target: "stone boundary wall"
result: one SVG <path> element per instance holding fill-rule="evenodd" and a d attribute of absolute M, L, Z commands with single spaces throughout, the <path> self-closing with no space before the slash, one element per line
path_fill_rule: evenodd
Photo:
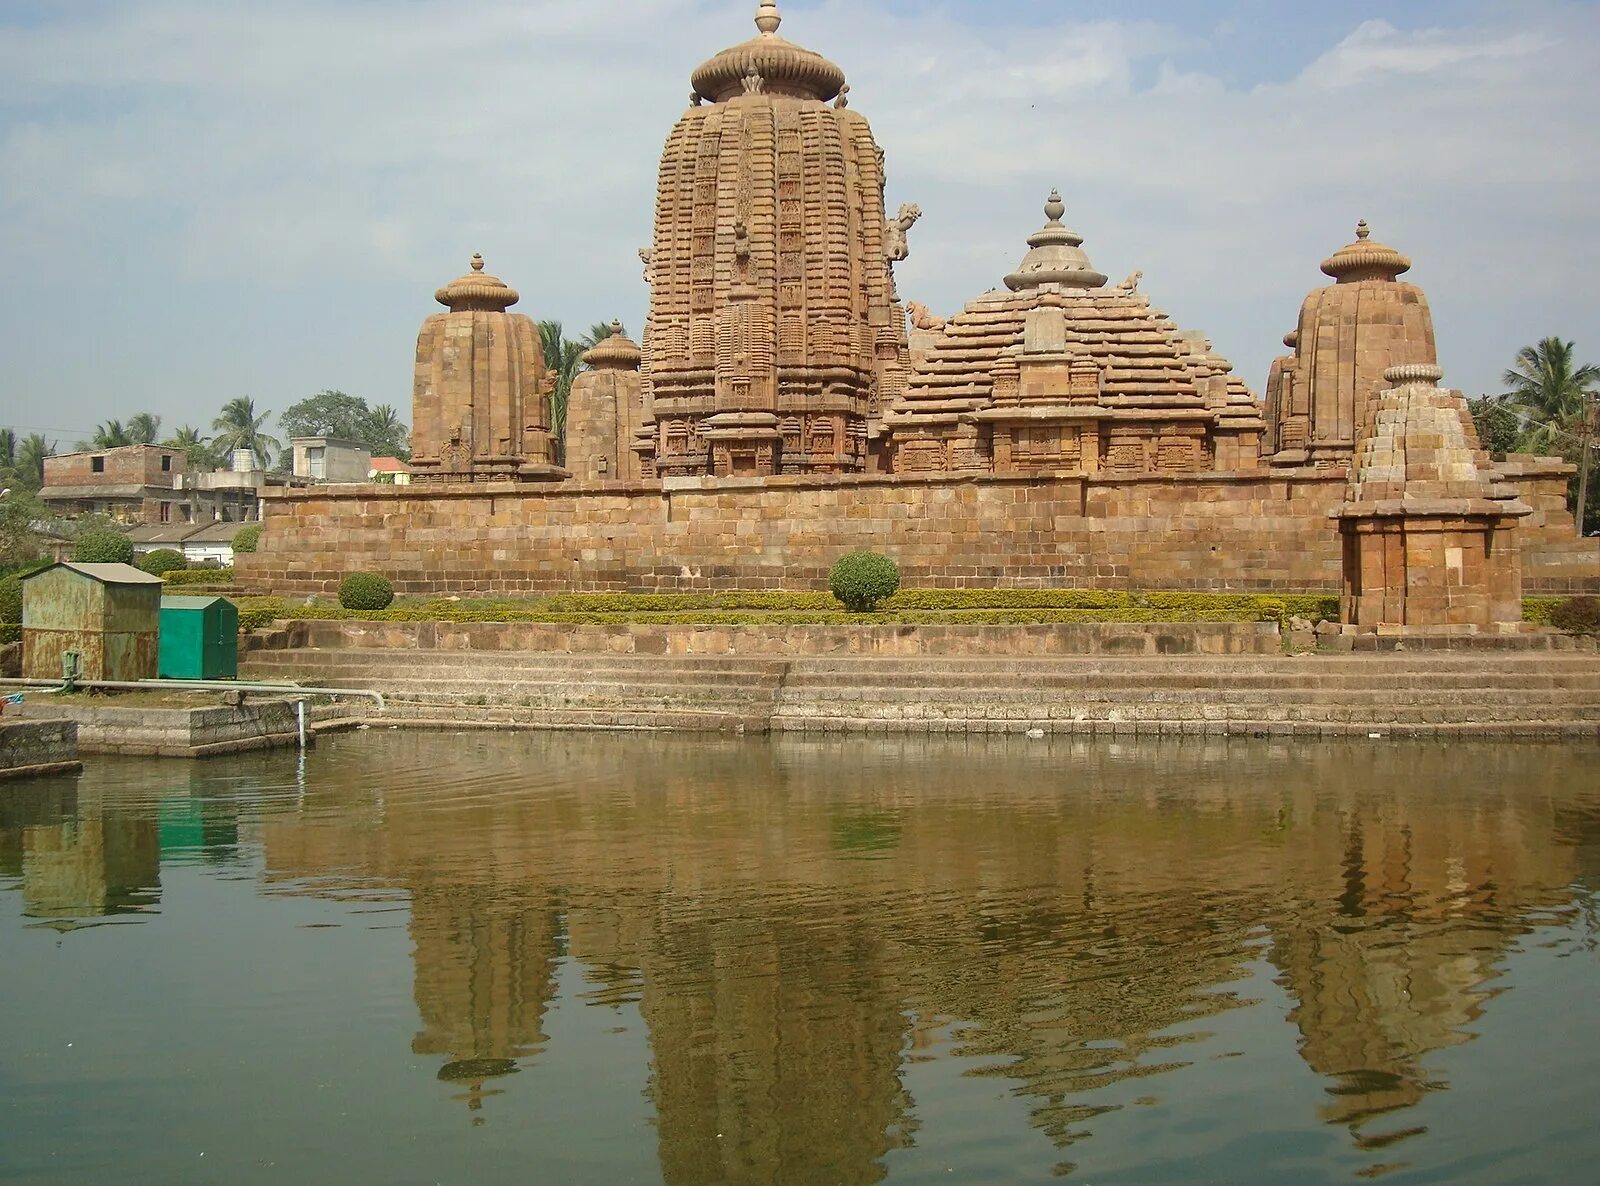
<path fill-rule="evenodd" d="M 510 652 L 574 655 L 809 657 L 841 656 L 1026 658 L 1163 655 L 1276 655 L 1282 650 L 1277 622 L 1209 623 L 1080 623 L 993 626 L 941 625 L 868 626 L 786 625 L 573 625 L 530 623 L 295 621 L 273 640 L 288 648 L 413 651 Z"/>
<path fill-rule="evenodd" d="M 80 753 L 193 758 L 298 744 L 298 725 L 291 700 L 260 700 L 236 706 L 213 706 L 189 708 L 105 707 L 80 703 L 26 704 L 21 708 L 36 724 L 69 725 L 75 729 Z"/>
<path fill-rule="evenodd" d="M 70 773 L 81 769 L 78 754 L 77 726 L 72 720 L 17 720 L 0 722 L 0 781 L 53 774 Z"/>
<path fill-rule="evenodd" d="M 907 588 L 1055 587 L 1227 591 L 1337 591 L 1341 578 L 1341 541 L 1329 514 L 1345 495 L 1342 470 L 1261 475 L 1218 474 L 1135 478 L 1038 476 L 679 479 L 645 484 L 397 486 L 322 487 L 269 494 L 260 552 L 236 557 L 236 581 L 247 587 L 293 596 L 333 592 L 343 575 L 360 570 L 381 572 L 403 593 L 484 595 L 562 592 L 665 592 L 746 589 L 821 590 L 837 556 L 864 547 L 895 557 Z M 1526 593 L 1600 589 L 1600 548 L 1552 550 L 1560 524 L 1544 516 L 1523 534 Z"/>

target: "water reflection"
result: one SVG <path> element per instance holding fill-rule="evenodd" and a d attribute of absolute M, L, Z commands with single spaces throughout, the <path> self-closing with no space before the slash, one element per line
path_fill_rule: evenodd
<path fill-rule="evenodd" d="M 1590 747 L 1238 743 L 1133 744 L 889 740 L 732 742 L 582 736 L 516 737 L 389 734 L 334 740 L 309 759 L 303 791 L 268 759 L 220 779 L 214 767 L 118 798 L 62 781 L 0 802 L 0 875 L 19 879 L 27 916 L 85 921 L 156 905 L 160 863 L 261 861 L 271 895 L 408 898 L 416 1029 L 410 1045 L 450 1099 L 480 1122 L 504 1107 L 549 1053 L 564 964 L 581 966 L 583 990 L 569 1006 L 637 1010 L 647 1031 L 660 1171 L 665 1182 L 879 1182 L 926 1121 L 907 1068 L 947 1059 L 1011 1089 L 1066 1171 L 1112 1112 L 1158 1104 L 1183 1067 L 1240 1052 L 1210 1048 L 1225 1016 L 1255 1006 L 1263 1034 L 1290 1025 L 1302 1061 L 1325 1085 L 1318 1123 L 1343 1127 L 1366 1175 L 1403 1166 L 1408 1139 L 1426 1130 L 1414 1105 L 1451 1086 L 1429 1056 L 1472 1040 L 1494 1008 L 1498 973 L 1521 935 L 1592 907 L 1600 875 L 1600 796 Z M 1273 978 L 1288 1004 L 1281 1020 L 1258 1005 Z"/>
<path fill-rule="evenodd" d="M 495 759 L 517 744 L 472 738 L 443 760 L 428 739 L 392 736 L 359 779 L 317 783 L 305 816 L 272 821 L 265 833 L 269 877 L 299 881 L 355 872 L 411 894 L 417 1004 L 425 1022 L 413 1048 L 455 1064 L 537 1058 L 561 942 L 613 992 L 638 993 L 653 1052 L 652 1089 L 666 1181 L 878 1181 L 886 1153 L 916 1133 L 916 1104 L 902 1085 L 902 1064 L 952 1022 L 962 1023 L 955 1051 L 1019 1083 L 1037 1125 L 1063 1148 L 1092 1131 L 1106 1086 L 1183 1067 L 1197 1020 L 1246 1003 L 1226 989 L 1265 948 L 1291 998 L 1302 1058 L 1328 1082 L 1324 1120 L 1349 1127 L 1361 1148 L 1382 1149 L 1409 1132 L 1399 1112 L 1441 1086 L 1423 1066 L 1427 1054 L 1469 1039 L 1508 944 L 1546 913 L 1570 907 L 1570 883 L 1589 872 L 1599 804 L 1572 750 L 1540 750 L 1543 787 L 1526 787 L 1527 753 L 1476 748 L 1443 762 L 1431 747 L 1097 746 L 883 742 L 658 745 L 646 751 L 610 738 L 553 738 L 537 744 L 538 770 Z"/>

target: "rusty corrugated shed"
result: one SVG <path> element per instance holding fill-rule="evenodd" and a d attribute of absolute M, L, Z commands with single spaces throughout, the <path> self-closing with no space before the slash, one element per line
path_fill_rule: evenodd
<path fill-rule="evenodd" d="M 88 680 L 131 680 L 155 678 L 158 668 L 161 580 L 127 564 L 86 564 L 66 562 L 57 564 L 26 577 L 23 582 L 23 676 L 50 680 L 62 676 L 62 655 L 73 650 L 81 656 L 81 678 Z"/>

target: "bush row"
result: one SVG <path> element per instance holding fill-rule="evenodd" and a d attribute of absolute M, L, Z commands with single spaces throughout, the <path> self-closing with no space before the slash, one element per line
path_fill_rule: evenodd
<path fill-rule="evenodd" d="M 229 567 L 199 567 L 173 571 L 168 571 L 161 574 L 165 583 L 172 586 L 227 585 L 233 582 L 233 569 Z"/>

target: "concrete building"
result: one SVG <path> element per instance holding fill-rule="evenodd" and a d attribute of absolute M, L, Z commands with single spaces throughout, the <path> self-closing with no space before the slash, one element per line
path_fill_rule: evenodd
<path fill-rule="evenodd" d="M 368 481 L 372 463 L 371 453 L 358 442 L 334 437 L 320 436 L 293 438 L 289 442 L 292 452 L 292 474 L 295 479 L 313 484 L 358 484 Z"/>
<path fill-rule="evenodd" d="M 183 449 L 152 445 L 134 445 L 102 450 L 78 452 L 45 459 L 41 498 L 52 512 L 69 518 L 89 514 L 102 514 L 124 525 L 202 525 L 218 522 L 258 521 L 261 491 L 275 481 L 259 468 L 249 451 L 238 451 L 234 468 L 206 473 L 191 472 Z"/>

